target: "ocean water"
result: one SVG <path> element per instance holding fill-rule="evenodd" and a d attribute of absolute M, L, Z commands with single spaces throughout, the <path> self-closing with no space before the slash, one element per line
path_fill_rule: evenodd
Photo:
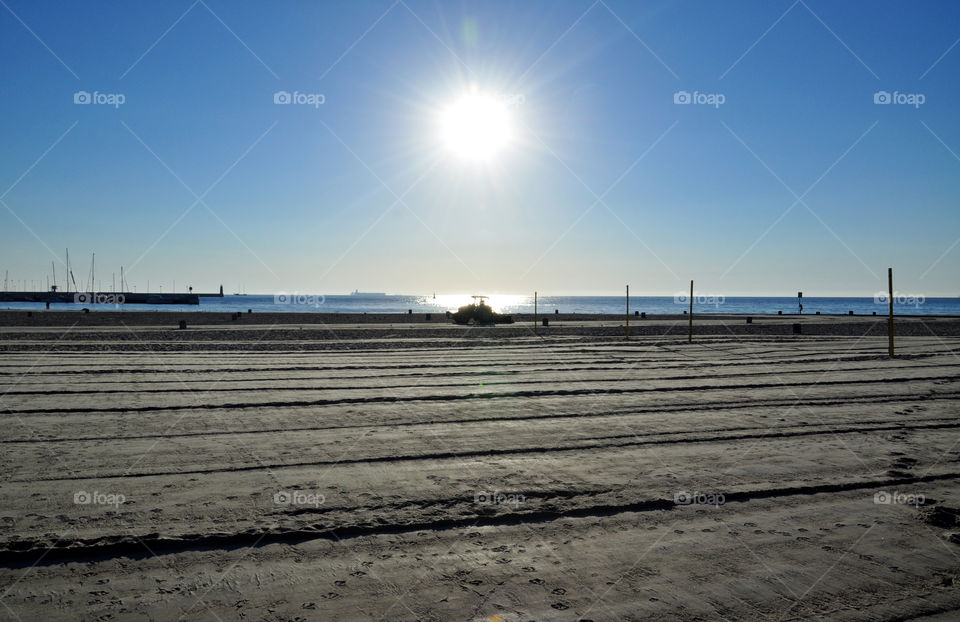
<path fill-rule="evenodd" d="M 419 296 L 399 295 L 365 296 L 305 294 L 226 296 L 219 298 L 200 298 L 200 305 L 86 305 L 93 309 L 113 310 L 120 309 L 130 312 L 155 310 L 173 311 L 246 312 L 249 308 L 256 312 L 401 313 L 411 310 L 415 313 L 454 311 L 460 306 L 470 302 L 470 296 L 459 295 Z M 776 314 L 779 310 L 786 314 L 798 313 L 797 298 L 696 296 L 694 302 L 695 314 L 725 313 Z M 553 314 L 556 309 L 562 313 L 607 314 L 625 313 L 625 296 L 541 296 L 538 300 L 538 311 L 542 314 Z M 885 315 L 888 311 L 887 299 L 838 297 L 804 297 L 803 314 L 847 314 L 851 310 L 858 315 Z M 895 300 L 895 313 L 901 315 L 960 315 L 960 298 L 933 298 L 898 296 Z M 630 296 L 630 312 L 638 311 L 650 314 L 679 314 L 689 308 L 689 301 L 684 297 Z M 495 310 L 504 313 L 533 313 L 533 296 L 493 295 L 488 302 Z M 43 303 L 2 303 L 0 308 L 15 309 L 44 309 Z M 85 305 L 69 304 L 53 304 L 51 309 L 78 309 Z"/>

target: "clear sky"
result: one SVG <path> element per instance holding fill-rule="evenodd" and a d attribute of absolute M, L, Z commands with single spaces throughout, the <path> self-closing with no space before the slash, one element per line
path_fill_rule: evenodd
<path fill-rule="evenodd" d="M 62 2 L 3 0 L 0 5 L 0 199 L 0 267 L 14 279 L 46 279 L 54 260 L 62 283 L 64 251 L 68 246 L 77 282 L 85 280 L 93 251 L 104 289 L 122 264 L 139 291 L 170 287 L 234 291 L 242 282 L 249 293 L 351 291 L 618 294 L 627 282 L 634 294 L 673 294 L 696 278 L 698 291 L 735 295 L 870 295 L 886 286 L 886 267 L 894 266 L 899 292 L 960 296 L 960 4 L 953 1 L 883 2 L 849 0 L 474 2 L 403 0 L 340 2 L 241 2 L 217 0 L 146 2 Z M 459 158 L 439 138 L 442 112 L 471 88 L 504 102 L 512 129 L 510 141 L 485 161 Z M 274 103 L 278 91 L 300 95 L 301 103 Z"/>

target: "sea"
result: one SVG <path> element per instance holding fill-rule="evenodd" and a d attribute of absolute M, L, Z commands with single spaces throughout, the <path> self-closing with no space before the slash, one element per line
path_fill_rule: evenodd
<path fill-rule="evenodd" d="M 222 297 L 201 297 L 199 305 L 112 305 L 52 304 L 54 310 L 80 309 L 85 306 L 93 310 L 154 311 L 262 312 L 382 313 L 425 313 L 451 311 L 471 302 L 470 295 L 331 295 L 296 293 L 272 295 L 226 295 Z M 730 297 L 696 294 L 693 307 L 695 314 L 727 313 L 734 314 L 793 314 L 799 312 L 798 297 Z M 539 296 L 537 303 L 538 313 L 624 314 L 626 310 L 626 296 Z M 886 296 L 869 297 L 803 297 L 803 314 L 828 314 L 884 315 L 888 313 L 888 301 Z M 960 315 L 960 298 L 933 298 L 895 294 L 895 315 Z M 652 314 L 680 314 L 689 309 L 689 298 L 685 296 L 630 296 L 629 310 Z M 487 303 L 500 313 L 534 313 L 534 296 L 512 295 L 491 295 Z M 44 309 L 44 303 L 1 303 L 0 308 L 13 309 Z"/>

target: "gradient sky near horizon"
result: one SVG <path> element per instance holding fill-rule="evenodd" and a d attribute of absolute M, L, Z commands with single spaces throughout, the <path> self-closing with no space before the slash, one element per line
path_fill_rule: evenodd
<path fill-rule="evenodd" d="M 944 0 L 925 3 L 803 0 L 735 2 L 633 1 L 508 2 L 368 1 L 335 3 L 194 1 L 61 3 L 3 0 L 0 7 L 0 133 L 0 268 L 14 280 L 44 280 L 55 260 L 59 282 L 67 246 L 78 284 L 86 278 L 93 251 L 104 290 L 122 264 L 139 291 L 178 288 L 303 292 L 478 293 L 618 294 L 628 282 L 634 295 L 670 295 L 697 281 L 697 291 L 728 295 L 869 295 L 886 288 L 886 267 L 894 266 L 898 292 L 960 296 L 960 4 Z M 471 86 L 509 100 L 517 139 L 490 163 L 457 161 L 438 143 L 438 111 Z M 274 103 L 278 91 L 324 96 L 317 106 Z M 123 105 L 74 103 L 80 92 L 123 95 Z M 723 96 L 721 105 L 683 103 L 683 94 Z M 879 91 L 912 103 L 874 103 Z"/>

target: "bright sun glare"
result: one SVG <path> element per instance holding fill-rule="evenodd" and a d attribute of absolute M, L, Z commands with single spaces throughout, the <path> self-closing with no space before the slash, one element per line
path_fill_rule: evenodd
<path fill-rule="evenodd" d="M 484 93 L 471 92 L 461 97 L 443 110 L 441 117 L 441 138 L 446 148 L 462 159 L 477 161 L 489 161 L 505 147 L 512 139 L 513 130 L 507 104 L 498 98 Z"/>

